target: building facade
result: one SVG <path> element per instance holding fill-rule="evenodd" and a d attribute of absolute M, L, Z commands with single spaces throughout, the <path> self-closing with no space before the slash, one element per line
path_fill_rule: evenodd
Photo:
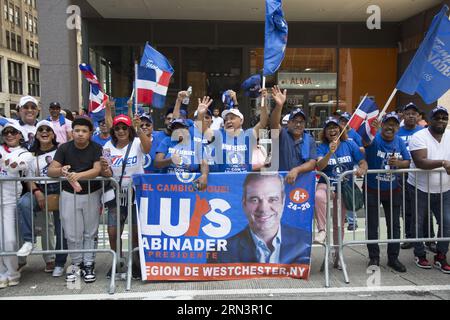
<path fill-rule="evenodd" d="M 0 10 L 1 14 L 0 25 L 0 74 L 1 78 L 0 85 L 0 114 L 7 116 L 13 115 L 21 96 L 26 95 L 31 95 L 40 100 L 40 74 L 39 51 L 38 22 L 37 4 L 35 0 L 2 0 Z"/>

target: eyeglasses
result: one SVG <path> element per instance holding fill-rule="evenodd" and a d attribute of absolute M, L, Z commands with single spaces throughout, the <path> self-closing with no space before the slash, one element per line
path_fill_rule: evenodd
<path fill-rule="evenodd" d="M 127 131 L 128 129 L 128 127 L 124 125 L 120 126 L 116 126 L 114 127 L 114 131 L 116 131 L 116 132 L 121 130 L 123 131 Z"/>
<path fill-rule="evenodd" d="M 150 127 L 153 125 L 150 123 L 143 123 L 139 126 L 142 128 L 146 127 Z"/>
<path fill-rule="evenodd" d="M 48 133 L 52 132 L 52 129 L 48 127 L 41 127 L 36 131 L 41 132 L 50 132 Z"/>
<path fill-rule="evenodd" d="M 19 134 L 19 131 L 15 130 L 10 130 L 6 129 L 2 132 L 2 136 L 12 135 L 15 136 Z"/>
<path fill-rule="evenodd" d="M 305 125 L 305 121 L 303 120 L 298 121 L 296 120 L 291 120 L 292 124 L 295 126 L 303 126 Z"/>

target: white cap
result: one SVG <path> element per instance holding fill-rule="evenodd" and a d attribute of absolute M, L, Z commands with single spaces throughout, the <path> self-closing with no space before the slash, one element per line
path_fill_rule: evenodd
<path fill-rule="evenodd" d="M 20 99 L 19 103 L 19 107 L 21 107 L 25 106 L 28 102 L 32 102 L 33 103 L 37 106 L 38 106 L 38 102 L 34 97 L 30 96 L 24 96 Z"/>
<path fill-rule="evenodd" d="M 3 131 L 3 130 L 9 127 L 11 127 L 15 129 L 21 133 L 24 138 L 25 136 L 23 129 L 18 122 L 14 121 L 9 121 L 8 123 L 3 126 L 0 130 L 0 135 Z"/>
<path fill-rule="evenodd" d="M 288 125 L 287 124 L 289 120 L 290 114 L 288 114 L 284 116 L 282 120 L 282 124 L 284 125 Z"/>
<path fill-rule="evenodd" d="M 37 130 L 42 126 L 46 126 L 50 127 L 54 132 L 53 124 L 49 121 L 47 120 L 43 120 L 39 122 L 36 126 L 36 130 Z"/>
<path fill-rule="evenodd" d="M 243 115 L 238 109 L 233 108 L 231 109 L 227 109 L 222 112 L 222 117 L 224 120 L 226 116 L 231 113 L 237 116 L 243 120 L 244 120 L 244 116 Z"/>

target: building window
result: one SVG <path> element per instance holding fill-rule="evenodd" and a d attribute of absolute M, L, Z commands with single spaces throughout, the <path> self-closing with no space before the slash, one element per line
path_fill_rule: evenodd
<path fill-rule="evenodd" d="M 30 42 L 27 38 L 26 43 L 26 55 L 29 56 L 30 56 Z"/>
<path fill-rule="evenodd" d="M 2 59 L 0 59 L 0 92 L 3 92 L 2 81 L 2 70 L 3 72 L 2 67 Z"/>
<path fill-rule="evenodd" d="M 24 22 L 25 30 L 29 31 L 28 30 L 28 13 L 25 13 L 24 16 Z"/>
<path fill-rule="evenodd" d="M 21 36 L 17 35 L 17 52 L 22 53 L 22 40 Z"/>
<path fill-rule="evenodd" d="M 14 22 L 14 7 L 12 3 L 9 3 L 9 20 L 10 22 Z"/>
<path fill-rule="evenodd" d="M 28 30 L 29 32 L 33 32 L 33 19 L 31 15 L 29 15 L 28 20 Z"/>
<path fill-rule="evenodd" d="M 6 32 L 6 45 L 7 49 L 11 49 L 10 42 L 10 33 L 7 29 Z"/>
<path fill-rule="evenodd" d="M 11 50 L 16 51 L 17 51 L 16 40 L 16 35 L 15 33 L 11 33 Z"/>
<path fill-rule="evenodd" d="M 39 46 L 36 42 L 35 44 L 35 58 L 38 59 L 39 59 Z"/>
<path fill-rule="evenodd" d="M 23 94 L 23 90 L 22 83 L 23 83 L 22 76 L 22 64 L 16 63 L 12 61 L 8 61 L 8 72 L 9 78 L 8 76 L 9 84 L 9 92 L 13 94 Z"/>
<path fill-rule="evenodd" d="M 4 4 L 4 19 L 7 20 L 8 20 L 8 4 L 6 1 Z"/>
<path fill-rule="evenodd" d="M 37 22 L 37 18 L 34 18 L 34 24 L 33 22 L 34 32 L 36 34 L 38 34 Z"/>
<path fill-rule="evenodd" d="M 18 26 L 22 25 L 21 24 L 20 9 L 20 8 L 16 6 L 15 9 L 15 24 Z"/>
<path fill-rule="evenodd" d="M 40 96 L 40 88 L 39 73 L 39 69 L 34 68 L 32 67 L 28 67 L 28 94 L 32 96 Z"/>
<path fill-rule="evenodd" d="M 32 58 L 34 58 L 34 44 L 31 40 L 30 43 L 30 55 L 28 55 Z"/>

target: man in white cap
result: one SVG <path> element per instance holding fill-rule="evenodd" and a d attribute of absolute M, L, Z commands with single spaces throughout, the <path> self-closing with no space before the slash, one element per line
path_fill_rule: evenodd
<path fill-rule="evenodd" d="M 24 137 L 26 144 L 27 142 L 27 147 L 31 146 L 34 140 L 34 137 L 36 133 L 37 118 L 39 114 L 39 109 L 37 100 L 31 96 L 25 96 L 20 99 L 19 104 L 19 124 L 24 132 Z"/>

